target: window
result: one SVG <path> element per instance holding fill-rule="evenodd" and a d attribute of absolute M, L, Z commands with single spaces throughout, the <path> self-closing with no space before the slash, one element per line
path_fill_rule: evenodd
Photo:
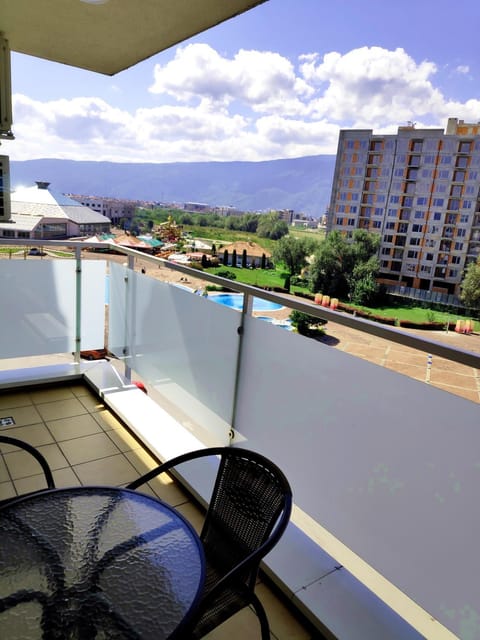
<path fill-rule="evenodd" d="M 431 272 L 431 266 L 423 265 L 420 266 L 420 271 L 425 274 L 430 274 Z"/>
<path fill-rule="evenodd" d="M 463 200 L 462 204 L 462 208 L 464 209 L 468 209 L 472 208 L 472 201 L 470 200 Z"/>
<path fill-rule="evenodd" d="M 433 219 L 434 221 L 438 221 L 441 220 L 442 216 L 442 213 L 440 212 L 434 212 Z"/>
<path fill-rule="evenodd" d="M 425 260 L 430 261 L 432 261 L 434 256 L 433 257 L 433 253 L 427 253 L 425 257 Z"/>
<path fill-rule="evenodd" d="M 469 219 L 469 215 L 467 214 L 462 214 L 460 217 L 460 218 L 459 222 L 465 224 L 463 223 L 468 223 Z"/>
<path fill-rule="evenodd" d="M 463 249 L 463 243 L 461 242 L 455 242 L 454 247 L 455 250 L 458 251 L 462 251 Z"/>
<path fill-rule="evenodd" d="M 19 231 L 18 234 L 18 238 L 28 238 L 30 237 L 30 233 L 25 231 Z"/>
<path fill-rule="evenodd" d="M 349 227 L 350 226 L 354 226 L 355 224 L 355 219 L 353 218 L 349 218 L 347 223 Z"/>
<path fill-rule="evenodd" d="M 420 238 L 418 237 L 412 237 L 411 239 L 410 237 L 409 244 L 412 246 L 420 246 Z"/>
<path fill-rule="evenodd" d="M 466 168 L 468 164 L 468 158 L 463 156 L 461 156 L 457 158 L 456 167 L 459 168 Z"/>
<path fill-rule="evenodd" d="M 465 179 L 465 171 L 460 170 L 456 170 L 454 171 L 453 180 L 456 182 L 463 182 Z"/>
<path fill-rule="evenodd" d="M 384 235 L 383 240 L 385 241 L 383 242 L 391 243 L 393 240 L 393 235 Z"/>
<path fill-rule="evenodd" d="M 400 196 L 396 195 L 391 195 L 390 198 L 390 203 L 399 203 L 400 201 Z"/>
<path fill-rule="evenodd" d="M 470 153 L 472 144 L 471 141 L 461 141 L 459 144 L 459 146 L 458 151 L 461 153 Z"/>
<path fill-rule="evenodd" d="M 459 185 L 454 185 L 451 187 L 450 194 L 450 195 L 456 197 L 460 197 L 462 192 L 462 187 Z"/>
<path fill-rule="evenodd" d="M 433 201 L 433 206 L 438 206 L 440 207 L 444 205 L 444 199 L 442 198 L 434 198 Z"/>
<path fill-rule="evenodd" d="M 424 219 L 425 215 L 425 213 L 424 211 L 416 210 L 414 216 L 415 219 Z"/>
<path fill-rule="evenodd" d="M 447 208 L 454 211 L 459 210 L 460 206 L 460 201 L 457 199 L 449 199 Z"/>
<path fill-rule="evenodd" d="M 403 177 L 404 173 L 404 168 L 396 168 L 394 171 L 394 177 Z"/>
<path fill-rule="evenodd" d="M 440 163 L 444 165 L 451 164 L 452 162 L 452 156 L 450 155 L 444 155 L 440 156 Z"/>
<path fill-rule="evenodd" d="M 413 224 L 412 227 L 412 232 L 418 233 L 423 231 L 423 225 L 419 224 Z"/>
<path fill-rule="evenodd" d="M 386 196 L 383 194 L 377 194 L 377 203 L 384 203 L 386 200 Z"/>
<path fill-rule="evenodd" d="M 383 144 L 381 140 L 372 140 L 370 143 L 370 150 L 373 151 L 379 151 L 382 149 L 383 145 Z"/>
<path fill-rule="evenodd" d="M 450 171 L 448 170 L 441 170 L 438 172 L 438 176 L 440 179 L 447 180 L 449 179 Z"/>
<path fill-rule="evenodd" d="M 5 230 L 4 228 L 3 233 L 3 237 L 15 238 L 15 231 L 10 229 L 9 230 Z"/>
<path fill-rule="evenodd" d="M 456 269 L 449 269 L 449 277 L 453 278 L 458 276 L 458 270 Z"/>
<path fill-rule="evenodd" d="M 393 222 L 387 222 L 385 226 L 386 229 L 389 230 L 393 230 L 395 227 L 395 223 Z"/>
<path fill-rule="evenodd" d="M 458 228 L 457 231 L 457 237 L 465 237 L 466 235 L 466 229 L 462 228 Z"/>
<path fill-rule="evenodd" d="M 468 174 L 468 179 L 471 180 L 477 180 L 478 178 L 478 171 L 473 171 L 472 169 Z"/>
<path fill-rule="evenodd" d="M 408 250 L 407 255 L 408 258 L 414 259 L 418 257 L 418 251 L 414 250 Z"/>
<path fill-rule="evenodd" d="M 417 206 L 422 206 L 427 205 L 427 198 L 425 197 L 418 197 L 417 200 Z"/>
<path fill-rule="evenodd" d="M 337 225 L 343 226 L 343 218 L 341 217 L 337 217 L 335 223 Z"/>
<path fill-rule="evenodd" d="M 377 229 L 381 228 L 381 222 L 380 220 L 376 220 L 374 221 L 372 226 Z"/>
<path fill-rule="evenodd" d="M 406 223 L 399 223 L 398 228 L 398 233 L 407 233 L 408 229 L 408 224 Z"/>
<path fill-rule="evenodd" d="M 409 169 L 407 172 L 407 179 L 410 180 L 416 180 L 417 178 L 418 173 L 417 169 Z"/>
<path fill-rule="evenodd" d="M 412 207 L 413 205 L 413 198 L 409 196 L 404 196 L 406 197 L 403 197 L 402 205 L 405 207 Z"/>
<path fill-rule="evenodd" d="M 383 247 L 381 251 L 381 254 L 384 255 L 390 255 L 391 249 L 392 248 L 387 247 Z"/>
<path fill-rule="evenodd" d="M 423 144 L 423 140 L 413 140 L 411 146 L 411 151 L 417 152 L 421 152 L 422 150 Z"/>
<path fill-rule="evenodd" d="M 452 256 L 451 261 L 451 263 L 457 265 L 461 263 L 461 256 Z"/>
<path fill-rule="evenodd" d="M 388 210 L 387 216 L 390 217 L 396 217 L 397 215 L 397 209 L 391 209 L 393 208 L 389 209 Z"/>

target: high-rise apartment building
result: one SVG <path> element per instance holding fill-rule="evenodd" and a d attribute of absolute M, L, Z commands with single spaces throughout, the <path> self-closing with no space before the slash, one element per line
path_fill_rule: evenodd
<path fill-rule="evenodd" d="M 469 124 L 455 118 L 449 118 L 446 132 L 442 129 L 416 129 L 414 125 L 399 127 L 397 135 L 376 135 L 370 130 L 342 130 L 340 134 L 327 227 L 329 231 L 336 229 L 349 236 L 358 228 L 381 235 L 380 256 L 381 267 L 380 282 L 440 293 L 458 295 L 465 267 L 480 256 L 480 123 Z"/>

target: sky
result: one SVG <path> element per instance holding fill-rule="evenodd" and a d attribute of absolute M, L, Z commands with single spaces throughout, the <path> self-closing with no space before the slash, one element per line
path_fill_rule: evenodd
<path fill-rule="evenodd" d="M 449 116 L 472 122 L 480 121 L 480 3 L 476 0 L 314 0 L 271 0 L 112 77 L 110 77 L 12 52 L 13 130 L 16 140 L 3 142 L 0 152 L 15 160 L 54 158 L 124 162 L 257 161 L 336 153 L 340 128 L 366 128 L 378 133 L 396 133 L 398 127 L 413 121 L 417 127 L 445 128 Z"/>

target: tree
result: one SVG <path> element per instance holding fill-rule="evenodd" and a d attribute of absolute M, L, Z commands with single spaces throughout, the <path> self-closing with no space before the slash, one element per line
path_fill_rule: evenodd
<path fill-rule="evenodd" d="M 299 239 L 289 235 L 285 235 L 275 245 L 273 252 L 273 257 L 276 262 L 283 262 L 287 268 L 290 275 L 295 275 L 300 273 L 302 268 L 306 266 L 308 256 L 312 254 L 317 243 L 313 240 L 306 238 Z"/>
<path fill-rule="evenodd" d="M 258 222 L 257 231 L 257 236 L 278 240 L 283 236 L 288 234 L 288 226 L 286 222 L 282 220 L 277 212 L 270 213 L 261 215 Z"/>
<path fill-rule="evenodd" d="M 461 292 L 460 297 L 467 307 L 472 308 L 480 309 L 480 256 L 476 262 L 470 263 L 466 271 L 466 273 L 461 285 Z"/>
<path fill-rule="evenodd" d="M 310 268 L 310 287 L 313 292 L 320 292 L 326 295 L 334 296 L 345 299 L 349 297 L 358 304 L 373 303 L 379 289 L 376 279 L 379 268 L 379 263 L 376 255 L 380 241 L 379 236 L 362 230 L 356 230 L 350 243 L 339 231 L 332 231 L 320 245 L 315 253 L 313 262 Z"/>
<path fill-rule="evenodd" d="M 242 268 L 247 268 L 247 252 L 245 248 L 242 253 Z"/>
<path fill-rule="evenodd" d="M 223 262 L 224 266 L 228 266 L 229 257 L 229 253 L 227 249 L 225 249 L 223 253 Z"/>

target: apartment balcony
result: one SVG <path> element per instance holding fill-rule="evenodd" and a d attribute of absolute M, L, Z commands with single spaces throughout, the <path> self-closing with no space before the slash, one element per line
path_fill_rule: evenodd
<path fill-rule="evenodd" d="M 55 471 L 57 484 L 125 484 L 149 466 L 184 451 L 215 444 L 244 446 L 260 451 L 280 465 L 292 484 L 295 502 L 291 525 L 280 543 L 266 559 L 259 595 L 267 605 L 274 638 L 334 637 L 344 639 L 480 638 L 480 604 L 478 593 L 480 520 L 476 507 L 480 498 L 479 355 L 465 349 L 469 336 L 451 335 L 450 346 L 293 299 L 203 274 L 204 281 L 221 284 L 245 294 L 241 313 L 168 283 L 169 275 L 160 280 L 135 270 L 135 261 L 146 261 L 152 269 L 198 279 L 199 272 L 125 250 L 120 261 L 82 259 L 81 246 L 75 246 L 76 259 L 2 260 L 2 307 L 0 416 L 7 430 L 43 449 Z M 252 315 L 253 295 L 327 319 L 328 342 L 318 342 L 276 327 Z M 9 451 L 0 490 L 5 496 L 35 488 L 36 478 Z M 151 488 L 198 523 L 199 511 L 179 486 L 171 484 Z M 254 615 L 247 612 L 210 637 L 257 637 Z M 206 495 L 203 475 L 195 468 L 182 478 L 200 505 Z M 107 339 L 111 361 L 80 362 L 80 351 L 102 347 Z M 350 332 L 348 339 L 336 337 L 338 326 Z M 130 380 L 144 381 L 148 396 Z"/>

